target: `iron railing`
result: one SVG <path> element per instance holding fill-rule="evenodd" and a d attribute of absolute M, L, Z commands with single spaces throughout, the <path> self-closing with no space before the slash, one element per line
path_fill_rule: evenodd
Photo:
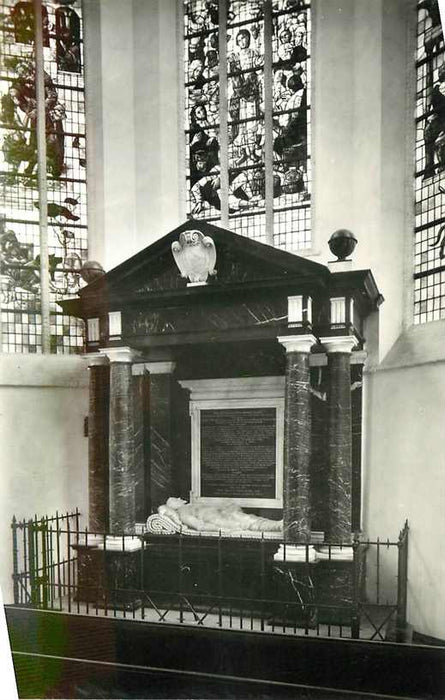
<path fill-rule="evenodd" d="M 407 619 L 408 525 L 406 521 L 397 541 L 361 539 L 357 533 L 351 543 L 301 544 L 269 538 L 227 538 L 221 535 L 155 535 L 147 533 L 112 536 L 80 528 L 80 514 L 77 510 L 70 513 L 12 521 L 14 603 L 21 606 L 107 616 L 119 616 L 152 621 L 214 626 L 261 631 L 385 640 L 388 628 L 393 630 L 391 641 L 402 641 Z"/>

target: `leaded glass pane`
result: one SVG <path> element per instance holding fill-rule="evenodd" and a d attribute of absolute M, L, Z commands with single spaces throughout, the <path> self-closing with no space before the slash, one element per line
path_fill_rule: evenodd
<path fill-rule="evenodd" d="M 39 198 L 37 184 L 36 96 L 34 66 L 34 19 L 32 3 L 0 0 L 1 23 L 0 36 L 3 52 L 3 67 L 0 80 L 1 106 L 0 118 L 2 215 L 0 220 L 2 339 L 4 352 L 41 352 L 39 225 Z M 75 293 L 79 287 L 79 268 L 87 256 L 86 167 L 85 148 L 85 110 L 82 47 L 82 16 L 80 3 L 75 1 L 66 5 L 45 4 L 42 13 L 43 25 L 48 204 L 48 233 L 51 303 L 51 350 L 58 353 L 79 352 L 84 344 L 81 321 L 64 316 L 56 300 Z"/>
<path fill-rule="evenodd" d="M 417 44 L 416 49 L 416 139 L 415 150 L 416 162 L 415 185 L 415 221 L 414 254 L 415 290 L 414 295 L 414 319 L 416 324 L 445 318 L 444 272 L 445 268 L 445 183 L 444 179 L 445 163 L 445 72 L 444 43 L 438 2 L 434 0 L 422 0 L 418 5 Z"/>
<path fill-rule="evenodd" d="M 310 187 L 311 183 L 309 110 L 310 102 L 310 70 L 309 39 L 311 32 L 311 20 L 309 8 L 302 3 L 290 3 L 283 0 L 276 0 L 273 4 L 273 72 L 274 176 L 280 184 L 277 188 L 277 195 L 274 199 L 275 220 L 274 231 L 274 245 L 292 250 L 303 249 L 310 246 Z"/>
<path fill-rule="evenodd" d="M 190 215 L 196 218 L 214 219 L 219 217 L 220 204 L 219 193 L 220 186 L 219 175 L 219 71 L 218 32 L 218 3 L 210 3 L 203 0 L 189 0 L 185 5 L 185 15 L 184 19 L 185 39 L 184 70 L 185 78 L 186 150 L 188 203 L 187 209 Z"/>
<path fill-rule="evenodd" d="M 238 232 L 256 239 L 264 238 L 264 217 L 259 214 L 264 210 L 265 198 L 264 119 L 264 24 L 263 5 L 260 1 L 251 3 L 232 1 L 228 5 L 227 52 L 228 76 L 228 144 L 229 172 L 229 215 L 233 222 L 231 226 Z M 253 216 L 239 217 L 245 211 L 254 211 L 258 216 L 258 220 Z"/>

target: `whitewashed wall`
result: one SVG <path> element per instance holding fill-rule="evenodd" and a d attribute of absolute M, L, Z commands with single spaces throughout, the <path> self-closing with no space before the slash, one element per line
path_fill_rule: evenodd
<path fill-rule="evenodd" d="M 88 146 L 91 253 L 108 270 L 142 249 L 181 223 L 179 143 L 179 61 L 183 54 L 177 40 L 177 2 L 172 0 L 87 0 L 85 4 L 86 35 L 88 43 L 86 69 L 88 84 L 87 108 L 89 113 Z"/>
<path fill-rule="evenodd" d="M 88 440 L 83 435 L 83 421 L 88 412 L 88 373 L 85 362 L 79 358 L 53 356 L 44 358 L 37 355 L 1 355 L 0 360 L 0 515 L 0 583 L 5 603 L 12 602 L 12 537 L 10 524 L 13 515 L 20 519 L 53 514 L 79 508 L 82 514 L 87 514 L 88 506 L 87 476 Z"/>

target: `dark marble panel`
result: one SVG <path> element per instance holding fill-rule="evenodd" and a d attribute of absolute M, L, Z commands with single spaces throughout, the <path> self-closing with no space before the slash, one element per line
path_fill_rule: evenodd
<path fill-rule="evenodd" d="M 339 562 L 323 561 L 318 563 L 314 568 L 313 580 L 316 591 L 316 599 L 318 606 L 318 619 L 319 623 L 350 625 L 352 620 L 353 611 L 352 607 L 354 596 L 354 565 L 352 561 Z"/>
<path fill-rule="evenodd" d="M 109 463 L 108 452 L 109 430 L 109 366 L 96 365 L 89 368 L 89 406 L 88 429 L 89 471 L 89 531 L 107 532 L 109 524 Z"/>
<path fill-rule="evenodd" d="M 191 379 L 221 377 L 276 376 L 285 375 L 285 355 L 283 347 L 275 340 L 238 343 L 214 343 L 210 345 L 194 345 L 192 349 L 188 347 L 175 349 L 175 358 L 177 363 L 176 375 L 182 379 Z"/>
<path fill-rule="evenodd" d="M 155 512 L 160 504 L 164 504 L 168 497 L 173 495 L 174 486 L 173 481 L 171 419 L 172 409 L 172 384 L 173 380 L 170 374 L 151 374 L 150 379 L 150 500 L 150 512 Z"/>
<path fill-rule="evenodd" d="M 178 382 L 173 381 L 173 398 L 171 419 L 172 435 L 173 477 L 174 493 L 183 498 L 189 500 L 191 485 L 191 420 L 189 412 L 189 401 L 190 393 L 188 390 L 182 389 Z"/>
<path fill-rule="evenodd" d="M 143 416 L 142 418 L 143 428 L 143 466 L 144 514 L 144 521 L 151 513 L 151 485 L 150 470 L 151 448 L 150 406 L 150 376 L 148 372 L 145 372 L 142 377 L 142 403 L 141 408 Z"/>
<path fill-rule="evenodd" d="M 134 415 L 133 400 L 133 388 L 131 364 L 113 362 L 110 366 L 110 434 L 109 439 L 110 461 L 110 531 L 113 533 L 130 532 L 134 529 L 135 517 L 134 433 L 133 422 Z"/>
<path fill-rule="evenodd" d="M 142 581 L 141 574 L 141 555 L 140 551 L 127 552 L 123 551 L 106 551 L 97 548 L 85 546 L 76 546 L 77 554 L 78 579 L 74 598 L 79 601 L 110 610 L 114 608 L 121 609 L 136 609 L 140 603 L 138 596 Z"/>
<path fill-rule="evenodd" d="M 350 541 L 352 523 L 351 516 L 352 456 L 351 396 L 350 373 L 350 353 L 333 353 L 328 355 L 329 378 L 328 399 L 329 420 L 328 437 L 329 464 L 328 483 L 328 519 L 326 534 L 328 541 L 335 542 Z"/>
<path fill-rule="evenodd" d="M 127 337 L 152 334 L 161 334 L 215 330 L 223 330 L 254 327 L 279 326 L 287 322 L 287 298 L 284 294 L 281 298 L 265 300 L 237 300 L 230 303 L 210 303 L 152 310 L 130 311 L 126 313 L 123 319 L 123 335 Z"/>
<path fill-rule="evenodd" d="M 286 360 L 285 416 L 284 454 L 283 505 L 284 531 L 287 538 L 296 541 L 303 541 L 309 537 L 311 528 L 310 515 L 309 475 L 311 440 L 310 387 L 309 353 L 288 352 Z"/>
<path fill-rule="evenodd" d="M 143 409 L 143 400 L 144 376 L 135 376 L 133 379 L 133 405 L 134 415 L 133 419 L 134 431 L 134 478 L 135 500 L 135 512 L 136 522 L 144 522 L 146 518 L 145 514 L 144 473 L 144 440 Z"/>

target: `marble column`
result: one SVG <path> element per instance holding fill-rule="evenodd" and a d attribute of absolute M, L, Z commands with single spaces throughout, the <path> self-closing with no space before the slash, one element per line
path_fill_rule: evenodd
<path fill-rule="evenodd" d="M 129 533 L 134 530 L 136 519 L 135 481 L 134 466 L 134 440 L 132 363 L 136 354 L 128 347 L 115 347 L 100 351 L 108 356 L 110 363 L 110 398 L 109 431 L 109 527 L 111 534 Z"/>
<path fill-rule="evenodd" d="M 102 533 L 108 531 L 109 519 L 109 474 L 108 451 L 109 429 L 109 368 L 108 359 L 99 353 L 91 353 L 84 356 L 88 363 L 89 375 L 89 402 L 88 425 L 88 479 L 89 501 L 89 531 Z"/>
<path fill-rule="evenodd" d="M 328 356 L 328 474 L 327 482 L 328 498 L 328 516 L 325 537 L 327 542 L 346 543 L 351 541 L 352 516 L 351 503 L 352 471 L 352 432 L 351 409 L 351 351 L 358 341 L 352 336 L 334 336 L 319 339 L 326 349 Z"/>
<path fill-rule="evenodd" d="M 311 335 L 279 336 L 279 341 L 286 349 L 285 413 L 284 440 L 283 508 L 284 532 L 287 539 L 297 542 L 309 541 L 311 532 L 310 517 L 310 507 L 309 474 L 311 443 L 310 378 L 309 359 L 311 347 L 316 343 L 316 338 Z"/>

